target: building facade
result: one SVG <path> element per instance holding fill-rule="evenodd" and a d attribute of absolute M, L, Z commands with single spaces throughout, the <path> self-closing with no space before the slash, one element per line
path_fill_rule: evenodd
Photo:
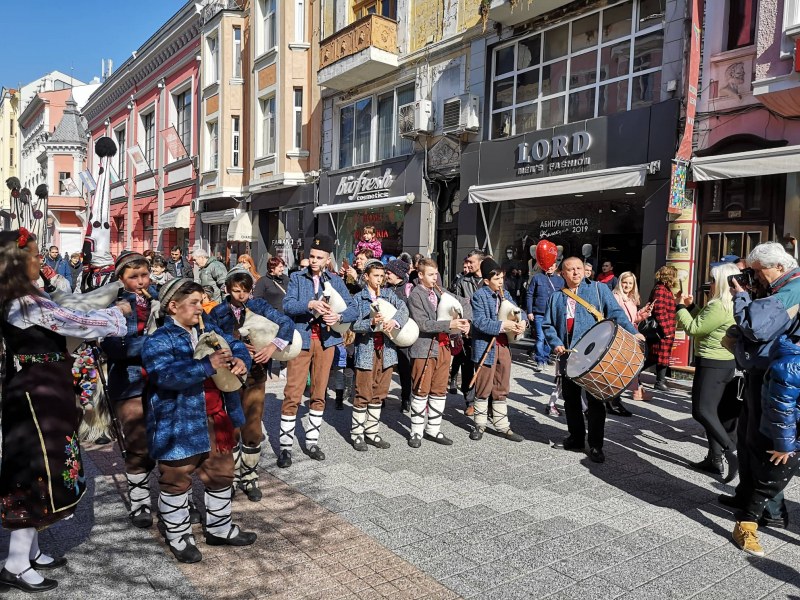
<path fill-rule="evenodd" d="M 18 143 L 19 139 L 17 122 L 19 107 L 19 90 L 2 87 L 0 91 L 0 184 L 4 190 L 0 197 L 0 209 L 3 213 L 0 219 L 0 227 L 5 228 L 11 226 L 10 219 L 10 197 L 5 190 L 5 181 L 10 177 L 19 177 L 19 150 Z"/>

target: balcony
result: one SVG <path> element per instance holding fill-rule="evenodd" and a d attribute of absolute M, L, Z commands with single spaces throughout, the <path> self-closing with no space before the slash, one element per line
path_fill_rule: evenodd
<path fill-rule="evenodd" d="M 398 67 L 397 24 L 394 20 L 377 15 L 371 14 L 356 21 L 320 42 L 320 68 L 318 72 L 318 84 L 334 90 L 346 90 L 391 73 Z"/>
<path fill-rule="evenodd" d="M 571 0 L 490 0 L 488 10 L 488 19 L 509 27 L 528 21 L 569 4 Z"/>
<path fill-rule="evenodd" d="M 780 54 L 776 55 L 774 44 L 758 57 L 761 77 L 753 80 L 753 92 L 758 101 L 783 117 L 800 117 L 800 0 L 786 0 L 784 7 L 783 22 L 777 24 L 776 38 L 780 41 Z"/>

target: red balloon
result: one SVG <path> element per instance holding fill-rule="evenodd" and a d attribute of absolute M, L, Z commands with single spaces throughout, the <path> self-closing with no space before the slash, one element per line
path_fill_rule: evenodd
<path fill-rule="evenodd" d="M 555 264 L 558 256 L 557 246 L 548 240 L 542 240 L 537 244 L 536 251 L 536 260 L 541 269 L 545 271 Z"/>

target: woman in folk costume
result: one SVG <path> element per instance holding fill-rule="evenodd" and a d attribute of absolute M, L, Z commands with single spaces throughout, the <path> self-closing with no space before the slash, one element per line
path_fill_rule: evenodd
<path fill-rule="evenodd" d="M 474 409 L 474 428 L 470 435 L 471 440 L 481 440 L 486 427 L 490 395 L 492 399 L 493 427 L 506 439 L 517 442 L 523 441 L 523 437 L 512 431 L 508 418 L 507 397 L 510 390 L 511 356 L 507 331 L 519 334 L 524 333 L 525 323 L 521 321 L 501 320 L 499 316 L 500 306 L 504 299 L 514 304 L 508 291 L 504 290 L 504 272 L 494 260 L 487 258 L 482 261 L 480 269 L 484 285 L 476 291 L 471 300 L 473 318 L 472 323 L 473 344 L 472 359 L 476 366 L 477 373 Z"/>
<path fill-rule="evenodd" d="M 197 563 L 202 557 L 191 531 L 189 504 L 193 473 L 197 473 L 205 487 L 205 538 L 207 544 L 241 546 L 253 544 L 257 537 L 255 533 L 243 531 L 232 522 L 231 511 L 234 474 L 234 427 L 241 427 L 245 421 L 238 393 L 222 393 L 211 378 L 226 366 L 235 377 L 245 375 L 251 363 L 250 355 L 244 344 L 210 324 L 207 329 L 226 341 L 231 350 L 219 349 L 204 358 L 196 359 L 195 352 L 202 329 L 202 286 L 189 280 L 181 278 L 168 282 L 158 294 L 164 322 L 145 342 L 142 357 L 148 380 L 148 392 L 146 414 L 150 455 L 158 462 L 160 492 L 158 506 L 168 547 L 179 562 Z"/>
<path fill-rule="evenodd" d="M 271 343 L 258 351 L 246 342 L 253 359 L 253 364 L 241 393 L 241 400 L 246 422 L 240 429 L 239 442 L 234 451 L 236 474 L 236 485 L 244 491 L 250 501 L 257 502 L 263 496 L 258 487 L 258 476 L 257 469 L 262 450 L 262 423 L 267 375 L 266 366 L 276 350 L 283 350 L 291 343 L 294 331 L 294 322 L 261 298 L 250 298 L 254 283 L 251 274 L 243 268 L 238 267 L 229 272 L 224 285 L 229 294 L 209 314 L 209 321 L 228 335 L 240 339 L 239 328 L 243 327 L 248 310 L 273 322 L 279 327 L 277 335 Z"/>
<path fill-rule="evenodd" d="M 358 311 L 358 316 L 352 327 L 356 334 L 355 347 L 355 397 L 352 416 L 351 437 L 354 448 L 359 451 L 368 451 L 368 444 L 380 449 L 389 449 L 389 443 L 382 439 L 378 433 L 382 403 L 388 393 L 394 367 L 398 360 L 395 345 L 387 334 L 404 326 L 408 319 L 408 310 L 404 301 L 388 288 L 382 288 L 385 272 L 384 265 L 378 260 L 373 259 L 366 264 L 364 271 L 366 287 L 353 297 Z M 372 305 L 379 299 L 389 302 L 397 311 L 391 320 L 387 319 L 379 312 L 372 314 Z"/>
<path fill-rule="evenodd" d="M 72 374 L 72 361 L 67 351 L 66 336 L 91 339 L 125 335 L 126 329 L 124 313 L 130 308 L 116 307 L 84 313 L 60 307 L 39 291 L 33 282 L 39 275 L 40 258 L 36 241 L 25 228 L 17 231 L 0 232 L 0 296 L 2 300 L 0 325 L 5 345 L 2 412 L 2 466 L 0 470 L 0 499 L 2 503 L 2 528 L 11 531 L 8 560 L 0 574 L 0 592 L 12 587 L 28 592 L 49 590 L 58 586 L 55 580 L 43 578 L 38 571 L 57 568 L 66 565 L 66 558 L 53 558 L 42 553 L 38 544 L 38 531 L 72 515 L 85 490 L 81 453 L 77 434 L 81 413 L 77 407 Z"/>

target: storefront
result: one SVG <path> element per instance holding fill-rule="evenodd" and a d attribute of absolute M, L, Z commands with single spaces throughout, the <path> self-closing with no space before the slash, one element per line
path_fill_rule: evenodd
<path fill-rule="evenodd" d="M 253 195 L 250 205 L 252 213 L 256 216 L 253 226 L 258 243 L 256 260 L 259 272 L 266 273 L 266 264 L 269 258 L 276 256 L 282 258 L 290 269 L 294 268 L 304 256 L 306 243 L 314 234 L 313 221 L 313 202 L 316 188 L 312 183 Z"/>
<path fill-rule="evenodd" d="M 334 254 L 338 265 L 345 259 L 352 263 L 354 249 L 360 239 L 365 226 L 372 226 L 375 230 L 375 235 L 382 245 L 384 262 L 396 257 L 403 251 L 414 253 L 428 246 L 430 217 L 430 204 L 424 201 L 423 158 L 421 153 L 384 161 L 371 167 L 324 173 L 320 180 L 319 201 L 313 212 L 318 219 L 318 230 L 333 236 L 337 243 Z"/>
<path fill-rule="evenodd" d="M 670 161 L 676 145 L 679 101 L 673 100 L 648 107 L 497 140 L 477 142 L 466 146 L 462 156 L 461 185 L 468 193 L 468 204 L 459 210 L 459 255 L 464 255 L 476 245 L 495 256 L 499 262 L 521 266 L 527 273 L 533 266 L 533 250 L 540 239 L 547 239 L 560 246 L 564 256 L 582 256 L 597 265 L 608 259 L 614 263 L 616 272 L 632 271 L 642 279 L 645 292 L 651 287 L 653 274 L 665 262 L 667 230 L 666 210 L 669 192 Z"/>

